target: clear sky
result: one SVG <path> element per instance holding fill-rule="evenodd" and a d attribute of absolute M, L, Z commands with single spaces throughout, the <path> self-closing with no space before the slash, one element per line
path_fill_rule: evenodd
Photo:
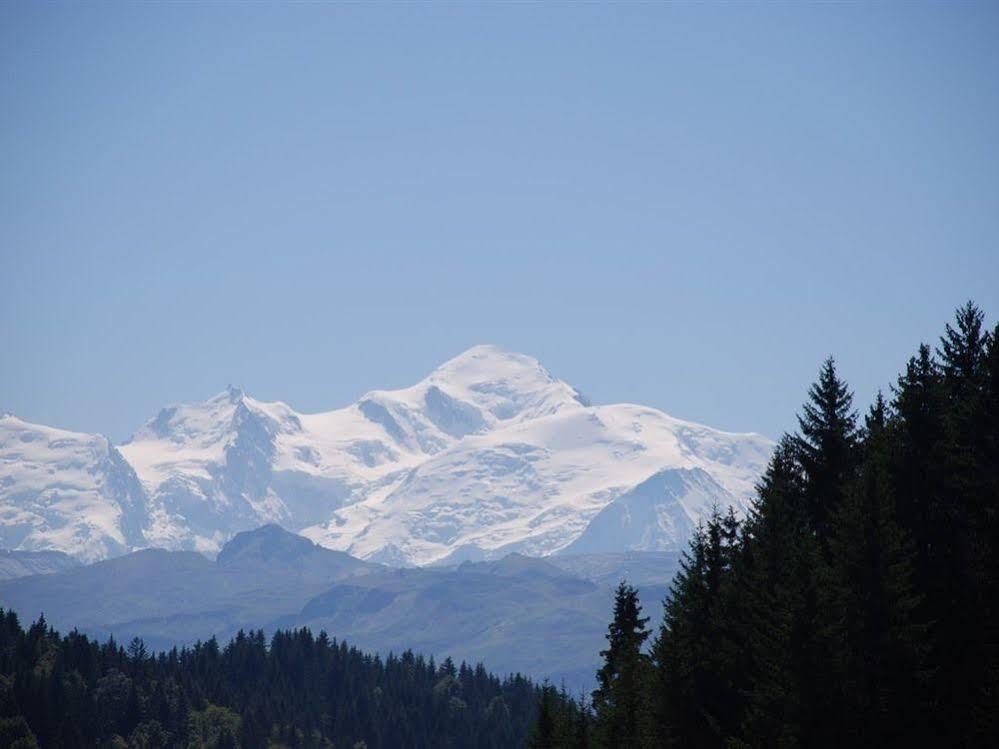
<path fill-rule="evenodd" d="M 670 5 L 520 4 L 251 5 L 26 3 L 0 3 L 0 407 L 26 419 L 122 439 L 166 403 L 204 399 L 232 381 L 261 399 L 281 399 L 306 412 L 347 405 L 368 389 L 405 386 L 470 345 L 489 342 L 533 355 L 596 402 L 638 402 L 722 428 L 776 435 L 788 428 L 823 357 L 833 353 L 861 401 L 889 384 L 920 341 L 935 338 L 957 304 L 974 297 L 995 321 L 999 313 L 999 8 L 996 2 Z"/>

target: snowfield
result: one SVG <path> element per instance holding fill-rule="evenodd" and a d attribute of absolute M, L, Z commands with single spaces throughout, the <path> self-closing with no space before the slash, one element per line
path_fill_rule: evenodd
<path fill-rule="evenodd" d="M 386 564 L 411 565 L 490 559 L 514 551 L 537 556 L 569 551 L 675 550 L 683 547 L 698 519 L 715 504 L 745 509 L 773 446 L 760 435 L 727 433 L 672 418 L 659 411 L 631 404 L 593 406 L 573 387 L 553 377 L 533 357 L 479 345 L 450 360 L 412 387 L 395 391 L 372 391 L 347 408 L 314 414 L 300 414 L 283 402 L 261 402 L 232 387 L 203 403 L 166 407 L 117 449 L 104 438 L 32 425 L 7 415 L 0 422 L 0 536 L 7 548 L 61 550 L 89 561 L 148 546 L 216 553 L 233 534 L 274 521 L 323 545 Z"/>
<path fill-rule="evenodd" d="M 86 562 L 119 555 L 146 544 L 142 531 L 145 524 L 146 498 L 134 471 L 106 438 L 30 424 L 8 414 L 0 417 L 0 546 L 8 549 L 65 551 Z"/>

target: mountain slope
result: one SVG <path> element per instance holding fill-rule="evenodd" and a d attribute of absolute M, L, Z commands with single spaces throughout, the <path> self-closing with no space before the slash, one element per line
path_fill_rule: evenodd
<path fill-rule="evenodd" d="M 679 468 L 660 471 L 631 490 L 617 497 L 592 518 L 583 533 L 561 551 L 566 554 L 611 553 L 621 551 L 653 551 L 678 550 L 678 540 L 691 536 L 696 526 L 694 519 L 707 515 L 713 506 L 723 507 L 731 503 L 732 496 L 716 481 L 701 468 Z"/>
<path fill-rule="evenodd" d="M 215 636 L 224 641 L 241 629 L 263 628 L 269 633 L 278 628 L 307 626 L 383 654 L 413 649 L 436 657 L 485 663 L 500 672 L 520 671 L 540 678 L 565 679 L 571 687 L 591 687 L 613 600 L 612 584 L 597 584 L 565 571 L 549 561 L 512 554 L 495 561 L 462 564 L 456 567 L 390 569 L 323 548 L 272 525 L 240 534 L 222 548 L 215 562 L 190 551 L 145 550 L 63 572 L 0 582 L 0 607 L 17 611 L 25 622 L 43 613 L 50 625 L 67 630 L 76 628 L 100 639 L 112 635 L 122 643 L 141 636 L 150 649 L 163 649 Z M 649 614 L 658 618 L 658 606 L 649 606 Z M 657 587 L 648 600 L 662 596 Z"/>
<path fill-rule="evenodd" d="M 407 472 L 401 481 L 372 494 L 366 501 L 335 510 L 331 522 L 302 531 L 318 543 L 388 563 L 426 563 L 492 558 L 514 550 L 537 556 L 558 552 L 577 539 L 609 504 L 665 470 L 680 470 L 679 481 L 692 485 L 675 496 L 663 496 L 661 506 L 669 505 L 676 519 L 672 529 L 662 528 L 649 543 L 622 538 L 618 547 L 598 550 L 674 550 L 684 545 L 698 519 L 709 511 L 712 502 L 743 510 L 752 496 L 752 487 L 770 452 L 770 442 L 754 435 L 732 435 L 676 420 L 653 409 L 629 405 L 590 407 L 578 405 L 541 418 L 519 421 L 467 439 Z"/>
<path fill-rule="evenodd" d="M 63 550 L 87 561 L 118 555 L 146 544 L 143 531 L 148 522 L 146 498 L 134 470 L 106 438 L 31 424 L 9 414 L 0 417 L 0 547 L 23 550 Z"/>
<path fill-rule="evenodd" d="M 5 580 L 43 574 L 50 574 L 74 568 L 80 564 L 76 559 L 64 553 L 56 551 L 18 551 L 0 550 L 0 580 Z"/>
<path fill-rule="evenodd" d="M 55 625 L 67 629 L 78 627 L 100 637 L 111 635 L 123 640 L 139 634 L 155 647 L 167 647 L 215 634 L 226 638 L 242 628 L 260 627 L 273 619 L 296 614 L 310 597 L 320 594 L 339 581 L 379 571 L 383 568 L 319 546 L 272 525 L 235 536 L 213 561 L 196 552 L 147 549 L 62 572 L 0 582 L 0 605 L 32 618 L 42 613 Z"/>

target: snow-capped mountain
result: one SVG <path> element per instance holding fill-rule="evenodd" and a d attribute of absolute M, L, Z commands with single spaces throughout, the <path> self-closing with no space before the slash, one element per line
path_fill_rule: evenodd
<path fill-rule="evenodd" d="M 513 551 L 540 556 L 565 550 L 594 551 L 642 549 L 670 550 L 683 546 L 694 524 L 714 503 L 744 508 L 773 445 L 758 435 L 725 433 L 670 417 L 656 410 L 634 405 L 593 406 L 574 388 L 550 375 L 534 358 L 479 345 L 450 360 L 412 387 L 395 391 L 371 391 L 350 407 L 316 414 L 298 413 L 285 403 L 257 401 L 233 386 L 206 402 L 165 408 L 117 449 L 141 481 L 144 512 L 140 538 L 118 531 L 125 546 L 150 545 L 215 553 L 234 533 L 274 521 L 319 543 L 363 558 L 397 564 L 423 564 L 495 557 Z M 34 485 L 24 486 L 20 459 L 6 454 L 0 468 L 0 505 L 6 513 L 36 503 Z M 63 519 L 36 512 L 37 535 L 23 542 L 3 529 L 10 544 L 24 548 L 53 548 L 79 554 L 78 539 L 54 532 Z M 77 441 L 104 439 L 75 434 Z M 46 430 L 19 422 L 25 430 Z"/>
<path fill-rule="evenodd" d="M 0 548 L 27 550 L 58 550 L 70 553 L 84 561 L 92 561 L 121 554 L 147 544 L 142 531 L 147 524 L 146 497 L 134 471 L 107 438 L 30 424 L 9 414 L 0 417 Z"/>

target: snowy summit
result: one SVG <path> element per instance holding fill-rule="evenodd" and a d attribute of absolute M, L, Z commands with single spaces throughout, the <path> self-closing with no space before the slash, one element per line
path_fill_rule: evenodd
<path fill-rule="evenodd" d="M 491 558 L 515 551 L 534 556 L 576 551 L 672 550 L 683 547 L 698 519 L 714 504 L 745 509 L 773 445 L 760 435 L 727 433 L 675 419 L 654 409 L 628 404 L 594 406 L 570 385 L 552 376 L 536 359 L 492 346 L 475 346 L 440 366 L 422 381 L 404 390 L 370 392 L 346 408 L 314 414 L 299 413 L 283 402 L 261 402 L 231 386 L 206 402 L 165 408 L 117 448 L 100 437 L 35 426 L 8 416 L 0 421 L 0 546 L 21 549 L 56 549 L 91 561 L 147 545 L 214 553 L 236 533 L 273 521 L 320 544 L 371 560 L 413 565 Z"/>

